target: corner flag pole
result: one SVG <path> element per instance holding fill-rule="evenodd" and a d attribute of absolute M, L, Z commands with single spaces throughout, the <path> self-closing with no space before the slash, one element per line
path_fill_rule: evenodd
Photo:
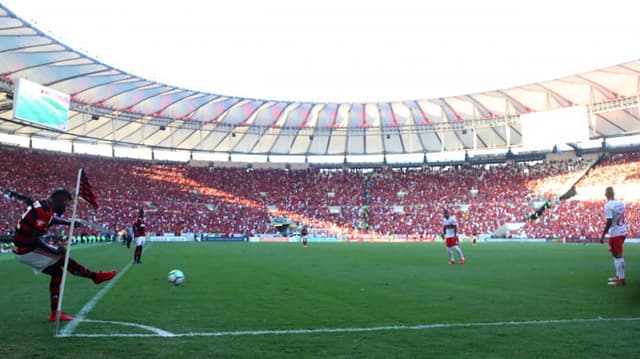
<path fill-rule="evenodd" d="M 68 234 L 64 261 L 63 272 L 60 287 L 59 299 L 56 313 L 55 324 L 55 334 L 57 335 L 59 332 L 60 317 L 62 309 L 62 305 L 68 266 L 70 255 L 71 243 L 75 225 L 77 208 L 79 199 L 79 195 L 81 179 L 83 169 L 79 169 L 78 173 L 74 199 L 73 210 Z"/>

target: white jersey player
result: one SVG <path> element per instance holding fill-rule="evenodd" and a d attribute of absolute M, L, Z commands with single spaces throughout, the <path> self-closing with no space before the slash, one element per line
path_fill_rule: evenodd
<path fill-rule="evenodd" d="M 455 260 L 454 255 L 452 249 L 456 251 L 460 258 L 460 264 L 464 264 L 465 262 L 464 254 L 459 246 L 459 240 L 457 234 L 457 222 L 455 217 L 449 215 L 449 211 L 446 209 L 444 209 L 443 232 L 443 237 L 444 237 L 448 255 L 450 259 L 449 264 L 455 264 Z"/>
<path fill-rule="evenodd" d="M 625 206 L 623 202 L 615 199 L 615 194 L 612 187 L 607 187 L 605 191 L 605 195 L 608 200 L 604 207 L 606 223 L 599 242 L 604 243 L 605 235 L 609 235 L 608 244 L 609 242 L 609 250 L 612 254 L 616 276 L 608 280 L 608 285 L 626 285 L 624 269 L 623 246 L 628 231 L 625 216 Z"/>

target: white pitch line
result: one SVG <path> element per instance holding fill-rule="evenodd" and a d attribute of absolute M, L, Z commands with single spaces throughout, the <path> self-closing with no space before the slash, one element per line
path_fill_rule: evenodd
<path fill-rule="evenodd" d="M 266 330 L 244 331 L 234 331 L 187 333 L 171 333 L 157 328 L 145 326 L 140 326 L 133 323 L 113 322 L 108 323 L 125 325 L 130 326 L 137 326 L 157 334 L 121 334 L 117 333 L 109 334 L 93 334 L 89 333 L 85 334 L 81 333 L 65 335 L 76 337 L 211 337 L 234 336 L 277 335 L 315 334 L 316 333 L 342 333 L 387 331 L 410 330 L 423 330 L 445 328 L 508 326 L 540 325 L 557 324 L 588 323 L 614 321 L 639 321 L 640 317 L 605 318 L 599 317 L 598 318 L 578 319 L 542 320 L 511 321 L 493 322 L 449 323 L 441 323 L 414 325 L 379 326 L 371 327 L 339 328 L 301 329 Z"/>
<path fill-rule="evenodd" d="M 70 336 L 81 322 L 85 319 L 88 314 L 92 311 L 95 306 L 99 301 L 132 266 L 133 262 L 128 262 L 128 264 L 123 267 L 113 279 L 107 283 L 108 284 L 95 294 L 93 298 L 87 302 L 75 316 L 73 320 L 68 323 L 60 332 L 59 336 Z"/>
<path fill-rule="evenodd" d="M 89 319 L 84 319 L 83 322 L 86 323 L 112 324 L 116 325 L 127 326 L 143 329 L 154 333 L 158 336 L 167 337 L 175 336 L 175 334 L 156 327 L 135 323 L 116 321 L 93 320 Z"/>

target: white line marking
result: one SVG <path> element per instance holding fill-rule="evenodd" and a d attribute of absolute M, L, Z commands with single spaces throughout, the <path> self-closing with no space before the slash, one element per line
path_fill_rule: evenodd
<path fill-rule="evenodd" d="M 98 320 L 84 319 L 83 322 L 86 323 L 91 323 L 110 324 L 134 327 L 146 330 L 155 333 L 156 336 L 167 337 L 175 336 L 175 334 L 156 327 L 140 324 L 127 322 L 115 321 L 108 321 Z"/>
<path fill-rule="evenodd" d="M 134 262 L 128 262 L 128 264 L 123 267 L 113 279 L 108 282 L 106 286 L 96 293 L 93 298 L 87 302 L 75 316 L 73 320 L 68 323 L 65 327 L 63 327 L 58 336 L 70 336 L 81 322 L 82 322 L 100 300 L 130 268 Z"/>
<path fill-rule="evenodd" d="M 118 333 L 108 334 L 96 334 L 86 333 L 69 334 L 64 336 L 83 337 L 211 337 L 234 336 L 277 335 L 288 335 L 322 333 L 368 332 L 383 331 L 412 330 L 423 330 L 445 328 L 509 326 L 560 324 L 585 323 L 616 321 L 639 321 L 640 317 L 605 318 L 599 317 L 598 318 L 578 319 L 542 320 L 511 321 L 493 322 L 449 323 L 441 323 L 413 325 L 377 326 L 373 327 L 339 328 L 299 329 L 265 330 L 245 331 L 202 332 L 188 333 L 172 333 L 156 328 L 144 326 L 139 326 L 144 329 L 153 331 L 157 334 L 122 334 Z M 103 323 L 124 324 L 122 325 L 138 326 L 132 323 L 112 322 L 103 321 Z M 155 331 L 159 330 L 162 334 Z"/>

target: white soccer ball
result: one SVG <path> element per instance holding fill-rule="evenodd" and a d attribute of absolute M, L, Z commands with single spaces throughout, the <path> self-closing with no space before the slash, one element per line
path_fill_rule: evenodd
<path fill-rule="evenodd" d="M 185 279 L 184 273 L 180 270 L 174 269 L 169 272 L 168 277 L 168 282 L 169 282 L 177 286 L 183 283 Z"/>

